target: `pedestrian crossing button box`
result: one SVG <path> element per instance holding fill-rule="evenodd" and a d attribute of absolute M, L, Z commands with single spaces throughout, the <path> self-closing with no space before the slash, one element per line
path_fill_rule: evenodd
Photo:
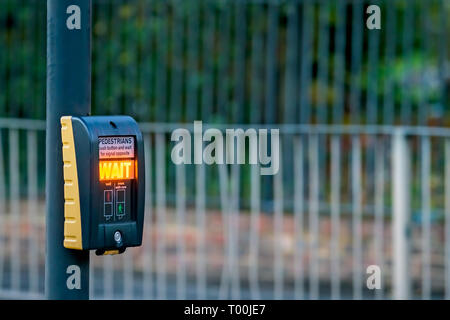
<path fill-rule="evenodd" d="M 95 250 L 98 255 L 122 253 L 128 247 L 140 246 L 142 242 L 144 212 L 145 186 L 144 150 L 142 136 L 138 126 L 133 118 L 126 116 L 91 116 L 81 117 L 63 116 L 61 120 L 61 130 L 63 161 L 64 189 L 64 214 L 65 218 L 64 227 L 64 247 L 77 250 Z"/>

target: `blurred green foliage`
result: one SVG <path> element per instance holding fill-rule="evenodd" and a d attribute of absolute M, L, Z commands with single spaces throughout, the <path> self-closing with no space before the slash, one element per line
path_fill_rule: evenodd
<path fill-rule="evenodd" d="M 449 60 L 450 2 L 445 0 L 390 0 L 352 1 L 285 0 L 278 2 L 267 0 L 93 0 L 93 43 L 92 114 L 130 114 L 140 121 L 175 122 L 191 122 L 197 119 L 212 123 L 317 122 L 361 123 L 368 122 L 449 125 L 449 78 L 443 71 Z M 46 73 L 46 2 L 42 0 L 0 0 L 0 117 L 12 117 L 45 119 Z M 365 9 L 369 3 L 381 5 L 382 29 L 369 31 L 365 26 Z M 219 198 L 219 180 L 214 169 L 207 167 L 208 199 Z M 271 199 L 271 178 L 263 177 L 263 199 Z M 289 170 L 284 171 L 285 194 L 292 192 L 293 182 Z M 250 168 L 243 165 L 241 184 L 246 187 L 251 183 Z M 20 147 L 20 172 L 26 172 L 25 147 Z M 169 167 L 166 178 L 173 182 L 175 178 L 175 168 Z M 343 155 L 350 153 L 350 142 L 342 142 Z M 250 188 L 241 188 L 243 199 L 250 199 Z M 168 194 L 175 194 L 175 185 L 169 182 L 167 188 Z M 187 176 L 192 186 L 194 170 L 187 169 Z M 21 133 L 20 146 L 26 146 L 26 136 Z M 338 39 L 344 39 L 343 51 L 339 52 Z M 44 177 L 41 169 L 39 183 L 43 191 Z M 193 186 L 186 191 L 192 198 L 196 190 Z M 44 157 L 39 157 L 39 168 L 44 167 Z M 166 159 L 169 163 L 170 148 L 166 148 Z M 27 179 L 22 174 L 21 180 L 25 189 Z M 337 3 L 343 5 L 344 19 Z M 344 167 L 342 176 L 350 176 Z M 3 146 L 9 137 L 3 135 Z M 5 147 L 5 160 L 10 151 Z M 343 74 L 335 74 L 339 66 Z M 335 112 L 340 105 L 343 112 Z M 303 43 L 309 35 L 310 42 Z M 40 144 L 45 142 L 42 134 Z"/>

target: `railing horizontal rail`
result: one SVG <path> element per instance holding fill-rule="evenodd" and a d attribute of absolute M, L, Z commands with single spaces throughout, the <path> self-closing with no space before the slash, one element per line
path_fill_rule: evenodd
<path fill-rule="evenodd" d="M 283 124 L 216 124 L 202 123 L 203 129 L 216 128 L 221 130 L 230 129 L 236 129 L 240 128 L 244 130 L 251 129 L 259 130 L 260 129 L 279 129 L 281 134 L 326 134 L 349 135 L 392 135 L 396 133 L 401 133 L 407 136 L 450 137 L 450 128 L 442 127 L 403 126 L 385 125 L 327 125 Z M 193 123 L 140 123 L 140 127 L 143 132 L 168 133 L 179 128 L 183 128 L 193 132 Z"/>
<path fill-rule="evenodd" d="M 29 130 L 45 130 L 46 126 L 46 121 L 44 120 L 27 119 L 15 118 L 0 118 L 0 128 L 10 129 Z"/>
<path fill-rule="evenodd" d="M 348 135 L 392 135 L 396 133 L 401 133 L 408 136 L 445 137 L 450 137 L 450 128 L 444 127 L 408 126 L 382 125 L 346 125 L 320 124 L 314 125 L 298 124 L 224 124 L 202 123 L 203 129 L 216 128 L 221 130 L 230 129 L 256 129 L 254 130 L 265 129 L 269 130 L 278 129 L 283 134 L 325 134 Z M 8 129 L 31 130 L 45 130 L 46 126 L 45 120 L 24 119 L 16 118 L 0 118 L 0 128 Z M 169 133 L 179 128 L 183 128 L 193 132 L 193 123 L 182 123 L 142 122 L 138 124 L 144 133 Z"/>

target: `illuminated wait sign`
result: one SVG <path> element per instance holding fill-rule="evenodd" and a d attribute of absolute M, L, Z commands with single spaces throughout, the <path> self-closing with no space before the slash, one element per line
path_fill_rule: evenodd
<path fill-rule="evenodd" d="M 100 181 L 111 180 L 127 180 L 135 178 L 135 167 L 134 160 L 119 160 L 117 161 L 99 161 L 99 177 Z"/>

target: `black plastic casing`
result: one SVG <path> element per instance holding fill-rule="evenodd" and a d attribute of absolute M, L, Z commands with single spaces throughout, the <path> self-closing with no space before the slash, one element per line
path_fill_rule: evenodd
<path fill-rule="evenodd" d="M 126 247 L 140 246 L 142 244 L 145 200 L 145 173 L 144 146 L 141 132 L 135 120 L 128 116 L 88 116 L 86 117 L 72 117 L 72 125 L 74 138 L 79 187 L 82 234 L 82 244 L 83 250 L 97 250 L 101 251 L 118 250 L 123 252 Z M 130 220 L 122 222 L 111 222 L 105 223 L 101 219 L 103 208 L 99 200 L 103 198 L 103 191 L 99 177 L 99 137 L 119 137 L 122 136 L 131 136 L 135 138 L 136 177 L 132 180 L 131 197 L 131 205 Z M 119 247 L 114 238 L 115 231 L 120 231 L 123 241 Z"/>

